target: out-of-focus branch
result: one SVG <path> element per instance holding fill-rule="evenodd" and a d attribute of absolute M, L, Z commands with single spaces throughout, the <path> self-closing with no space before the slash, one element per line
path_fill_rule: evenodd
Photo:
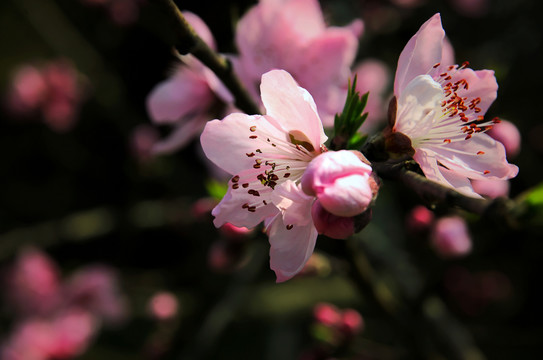
<path fill-rule="evenodd" d="M 187 21 L 179 9 L 172 0 L 153 0 L 164 8 L 173 21 L 175 34 L 177 38 L 175 46 L 181 54 L 190 53 L 198 59 L 216 74 L 232 94 L 235 100 L 235 105 L 241 110 L 249 114 L 259 114 L 260 110 L 235 74 L 231 65 L 227 58 L 217 53 L 213 50 L 200 38 L 192 27 Z"/>

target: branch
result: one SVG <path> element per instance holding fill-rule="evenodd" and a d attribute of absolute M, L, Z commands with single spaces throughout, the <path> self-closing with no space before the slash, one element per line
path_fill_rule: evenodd
<path fill-rule="evenodd" d="M 413 170 L 416 164 L 412 161 L 407 161 L 395 162 L 388 161 L 384 162 L 373 162 L 372 167 L 381 177 L 396 180 L 401 182 L 418 194 L 421 198 L 430 203 L 441 203 L 451 207 L 458 207 L 472 213 L 502 220 L 504 220 L 509 224 L 514 223 L 514 202 L 507 198 L 501 197 L 494 199 L 487 199 L 471 197 L 460 193 L 452 188 L 446 186 L 427 178 Z"/>
<path fill-rule="evenodd" d="M 206 44 L 197 34 L 193 27 L 187 21 L 179 9 L 172 0 L 153 0 L 163 6 L 173 21 L 176 38 L 175 48 L 182 54 L 190 53 L 199 60 L 217 75 L 217 76 L 229 90 L 235 99 L 235 104 L 239 109 L 248 114 L 258 114 L 262 112 L 249 94 L 233 71 L 231 64 L 227 58 L 217 53 Z"/>

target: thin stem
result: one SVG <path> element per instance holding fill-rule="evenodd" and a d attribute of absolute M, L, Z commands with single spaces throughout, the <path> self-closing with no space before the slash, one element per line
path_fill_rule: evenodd
<path fill-rule="evenodd" d="M 217 53 L 206 44 L 197 34 L 193 27 L 187 21 L 179 9 L 172 0 L 153 0 L 163 6 L 174 21 L 174 29 L 176 37 L 176 42 L 175 46 L 181 54 L 190 53 L 199 60 L 217 75 L 217 76 L 230 91 L 235 99 L 235 105 L 244 112 L 250 114 L 258 114 L 261 112 L 257 104 L 255 103 L 234 72 L 230 62 L 227 58 Z"/>

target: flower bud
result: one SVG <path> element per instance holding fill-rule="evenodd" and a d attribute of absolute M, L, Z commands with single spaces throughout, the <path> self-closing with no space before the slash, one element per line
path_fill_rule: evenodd
<path fill-rule="evenodd" d="M 406 218 L 406 224 L 407 230 L 411 233 L 415 234 L 419 234 L 427 232 L 432 224 L 434 220 L 434 213 L 424 206 L 420 205 L 412 209 Z"/>
<path fill-rule="evenodd" d="M 347 309 L 343 311 L 341 322 L 342 322 L 342 326 L 347 336 L 352 336 L 357 334 L 363 329 L 364 323 L 363 319 L 359 312 L 353 309 Z"/>
<path fill-rule="evenodd" d="M 448 258 L 464 256 L 471 251 L 472 243 L 465 220 L 458 216 L 452 216 L 448 217 L 444 217 L 437 220 L 432 230 L 431 237 L 431 242 L 435 250 L 440 256 Z"/>
<path fill-rule="evenodd" d="M 344 239 L 354 234 L 355 232 L 355 221 L 354 217 L 341 217 L 333 214 L 327 211 L 317 199 L 312 206 L 311 212 L 313 221 L 318 233 L 335 239 Z"/>
<path fill-rule="evenodd" d="M 324 209 L 334 215 L 342 217 L 348 217 L 357 215 L 365 211 L 373 199 L 374 194 L 370 185 L 369 180 L 372 171 L 371 166 L 361 161 L 359 157 L 353 152 L 344 150 L 335 152 L 331 151 L 321 154 L 311 161 L 304 174 L 301 181 L 303 191 L 307 194 L 316 197 Z"/>
<path fill-rule="evenodd" d="M 316 321 L 326 326 L 334 326 L 338 325 L 341 321 L 342 317 L 338 308 L 331 304 L 327 303 L 318 303 L 313 310 L 313 314 Z"/>

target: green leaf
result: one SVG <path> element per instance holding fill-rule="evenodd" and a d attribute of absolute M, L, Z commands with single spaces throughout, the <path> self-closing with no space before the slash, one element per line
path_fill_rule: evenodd
<path fill-rule="evenodd" d="M 366 119 L 368 114 L 363 112 L 367 104 L 369 93 L 366 93 L 361 96 L 359 92 L 356 89 L 357 78 L 356 74 L 353 80 L 349 82 L 349 87 L 347 96 L 342 113 L 335 115 L 334 128 L 334 139 L 332 143 L 337 151 L 342 148 L 354 148 L 354 144 L 362 145 L 361 140 L 363 139 L 358 132 L 358 131 Z"/>
<path fill-rule="evenodd" d="M 213 179 L 214 180 L 208 180 L 205 185 L 207 191 L 209 195 L 215 199 L 220 200 L 223 198 L 226 193 L 228 189 L 228 183 L 221 182 Z"/>

